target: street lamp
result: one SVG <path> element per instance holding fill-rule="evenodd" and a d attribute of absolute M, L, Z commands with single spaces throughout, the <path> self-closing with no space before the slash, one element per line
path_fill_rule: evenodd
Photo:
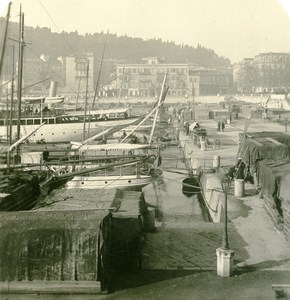
<path fill-rule="evenodd" d="M 227 205 L 227 198 L 231 185 L 231 179 L 228 177 L 230 176 L 225 175 L 222 179 L 221 181 L 222 189 L 224 193 L 225 198 L 225 204 L 224 211 L 225 209 L 224 226 L 224 231 L 222 245 L 222 249 L 228 250 L 229 249 L 228 236 L 228 229 L 227 225 L 228 221 L 227 214 L 228 214 Z"/>
<path fill-rule="evenodd" d="M 227 204 L 227 198 L 231 185 L 231 180 L 228 175 L 224 175 L 221 179 L 221 184 L 225 199 L 224 208 L 225 213 L 224 222 L 224 231 L 222 245 L 221 247 L 216 249 L 217 259 L 217 274 L 220 276 L 225 277 L 229 277 L 232 275 L 233 271 L 233 261 L 234 251 L 229 248 L 228 237 L 228 227 L 227 229 L 228 222 L 227 213 L 228 215 Z"/>

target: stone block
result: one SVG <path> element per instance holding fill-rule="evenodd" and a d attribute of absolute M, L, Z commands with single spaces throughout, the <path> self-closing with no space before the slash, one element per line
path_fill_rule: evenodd
<path fill-rule="evenodd" d="M 218 248 L 216 249 L 217 261 L 217 275 L 223 277 L 230 277 L 233 273 L 233 261 L 234 251 L 229 249 Z"/>

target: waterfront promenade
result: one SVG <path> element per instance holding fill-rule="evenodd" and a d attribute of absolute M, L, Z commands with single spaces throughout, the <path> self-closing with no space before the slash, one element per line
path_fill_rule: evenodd
<path fill-rule="evenodd" d="M 234 276 L 227 278 L 218 277 L 216 273 L 216 248 L 221 247 L 223 232 L 223 223 L 211 223 L 201 220 L 197 222 L 184 217 L 172 223 L 172 218 L 165 218 L 174 211 L 171 203 L 168 207 L 165 201 L 161 204 L 165 217 L 163 224 L 157 223 L 157 232 L 145 234 L 147 242 L 143 254 L 143 270 L 134 275 L 134 279 L 128 277 L 128 283 L 131 279 L 130 289 L 108 296 L 109 299 L 275 299 L 275 292 L 271 285 L 290 284 L 290 252 L 289 243 L 286 239 L 283 232 L 278 230 L 265 209 L 263 201 L 257 194 L 253 185 L 246 183 L 244 197 L 233 197 L 233 187 L 228 198 L 228 210 L 229 222 L 228 227 L 230 248 L 235 251 L 234 258 Z M 201 126 L 206 127 L 209 138 L 218 138 L 221 142 L 220 147 L 208 148 L 204 151 L 194 145 L 191 136 L 187 136 L 182 130 L 180 133 L 180 143 L 185 149 L 185 156 L 190 160 L 194 157 L 206 160 L 206 164 L 212 163 L 214 156 L 220 156 L 221 167 L 234 165 L 237 157 L 238 143 L 238 134 L 244 130 L 245 118 L 240 118 L 227 125 L 224 132 L 217 132 L 215 120 L 207 120 L 199 122 Z M 263 123 L 259 120 L 253 119 L 247 132 L 266 131 L 285 131 L 284 127 L 277 123 Z M 180 210 L 184 210 L 176 198 L 175 214 L 178 215 Z M 209 181 L 208 189 L 214 189 L 217 181 Z"/>
<path fill-rule="evenodd" d="M 224 224 L 209 222 L 205 219 L 195 216 L 193 208 L 196 204 L 193 199 L 183 200 L 177 199 L 161 199 L 160 206 L 163 216 L 162 220 L 156 219 L 156 231 L 145 233 L 145 243 L 142 253 L 143 261 L 141 270 L 136 270 L 132 273 L 122 274 L 116 284 L 116 292 L 110 295 L 100 294 L 97 281 L 95 286 L 90 283 L 91 295 L 59 295 L 56 299 L 183 299 L 275 299 L 275 293 L 271 285 L 290 284 L 290 256 L 289 245 L 282 231 L 278 230 L 265 210 L 263 200 L 258 197 L 254 188 L 251 184 L 246 184 L 244 197 L 234 197 L 232 189 L 228 199 L 228 208 L 229 222 L 228 227 L 230 248 L 234 250 L 234 275 L 228 279 L 217 276 L 216 269 L 216 249 L 221 246 L 224 228 Z M 192 136 L 187 136 L 181 129 L 179 137 L 181 147 L 177 148 L 177 159 L 181 165 L 183 154 L 190 161 L 194 158 L 205 160 L 206 167 L 212 165 L 214 156 L 220 156 L 221 167 L 235 164 L 238 146 L 238 134 L 243 131 L 245 119 L 240 118 L 227 125 L 224 132 L 217 132 L 216 123 L 212 120 L 199 121 L 200 125 L 206 127 L 209 138 L 217 138 L 221 140 L 220 147 L 210 147 L 203 151 L 192 143 Z M 263 123 L 254 119 L 251 123 L 248 131 L 284 131 L 284 127 L 276 123 Z M 53 204 L 61 208 L 75 207 L 77 199 L 69 198 L 64 202 Z M 88 231 L 96 227 L 96 221 L 90 215 L 86 214 L 84 226 L 88 224 Z M 55 295 L 40 296 L 36 295 L 21 296 L 22 299 L 55 299 Z M 167 187 L 170 191 L 170 179 L 181 183 L 183 176 L 176 177 L 172 175 L 172 179 L 168 178 Z M 216 188 L 213 183 L 218 185 L 217 181 L 210 179 L 208 189 Z M 20 299 L 19 297 L 9 294 L 6 299 Z M 79 218 L 74 215 L 73 223 Z M 214 177 L 215 172 L 207 174 Z M 90 208 L 93 203 L 87 201 Z M 182 128 L 181 124 L 174 124 Z M 40 210 L 48 209 L 44 207 Z"/>

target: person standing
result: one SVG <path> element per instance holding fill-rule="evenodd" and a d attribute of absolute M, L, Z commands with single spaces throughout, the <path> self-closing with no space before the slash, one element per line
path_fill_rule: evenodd
<path fill-rule="evenodd" d="M 43 152 L 43 160 L 44 162 L 48 162 L 49 160 L 49 150 L 48 152 L 47 148 L 46 146 Z"/>
<path fill-rule="evenodd" d="M 225 123 L 223 119 L 221 122 L 221 128 L 223 132 L 225 128 Z"/>
<path fill-rule="evenodd" d="M 217 124 L 217 130 L 219 133 L 221 125 L 221 121 L 219 120 Z"/>
<path fill-rule="evenodd" d="M 238 162 L 236 166 L 236 178 L 239 179 L 244 179 L 245 175 L 245 171 L 246 167 L 245 163 L 243 162 L 241 158 L 240 159 L 239 157 Z"/>

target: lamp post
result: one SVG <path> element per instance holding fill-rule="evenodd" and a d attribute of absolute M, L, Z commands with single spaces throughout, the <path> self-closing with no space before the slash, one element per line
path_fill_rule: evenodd
<path fill-rule="evenodd" d="M 226 174 L 222 179 L 221 181 L 222 189 L 224 193 L 224 201 L 225 199 L 224 208 L 225 213 L 224 222 L 224 231 L 222 244 L 222 248 L 227 250 L 229 249 L 228 236 L 228 220 L 227 213 L 228 215 L 227 206 L 227 199 L 228 193 L 230 189 L 231 185 L 231 180 Z"/>
<path fill-rule="evenodd" d="M 216 249 L 217 259 L 217 274 L 220 276 L 225 277 L 229 277 L 232 275 L 233 271 L 233 261 L 234 251 L 229 248 L 228 237 L 228 220 L 227 216 L 228 212 L 227 207 L 227 198 L 231 185 L 231 180 L 228 176 L 224 176 L 221 180 L 221 184 L 224 195 L 224 200 L 225 198 L 224 205 L 225 216 L 224 219 L 224 231 L 223 236 L 222 245 L 220 248 Z"/>

